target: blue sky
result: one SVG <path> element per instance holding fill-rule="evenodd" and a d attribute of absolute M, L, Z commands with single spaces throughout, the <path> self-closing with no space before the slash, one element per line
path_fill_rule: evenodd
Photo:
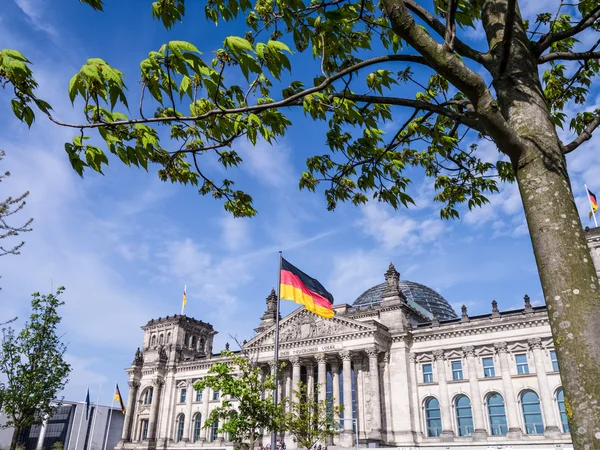
<path fill-rule="evenodd" d="M 88 384 L 94 397 L 103 382 L 102 403 L 110 403 L 113 382 L 118 382 L 126 392 L 126 369 L 143 337 L 139 327 L 151 319 L 180 312 L 182 285 L 188 284 L 188 315 L 210 322 L 218 331 L 214 350 L 221 350 L 232 334 L 241 340 L 251 338 L 265 307 L 264 299 L 277 281 L 277 250 L 283 250 L 286 258 L 324 283 L 339 303 L 351 303 L 362 292 L 380 281 L 391 260 L 404 278 L 423 283 L 439 291 L 456 308 L 465 303 L 472 314 L 489 312 L 494 298 L 502 309 L 521 307 L 526 292 L 539 304 L 541 291 L 516 185 L 504 186 L 487 207 L 464 214 L 460 221 L 440 221 L 438 206 L 432 203 L 433 183 L 416 173 L 411 189 L 418 206 L 398 212 L 376 202 L 360 208 L 344 205 L 328 213 L 321 193 L 298 192 L 297 182 L 306 158 L 321 151 L 324 145 L 323 129 L 296 113 L 291 131 L 274 146 L 241 144 L 244 165 L 234 172 L 238 184 L 254 196 L 259 215 L 252 219 L 232 219 L 215 200 L 199 196 L 195 188 L 160 183 L 151 168 L 150 175 L 113 161 L 105 176 L 90 173 L 82 180 L 71 169 L 62 146 L 72 138 L 73 130 L 61 129 L 40 117 L 30 131 L 13 117 L 8 108 L 10 93 L 0 92 L 0 147 L 8 152 L 2 168 L 13 174 L 2 186 L 2 195 L 32 192 L 22 217 L 34 217 L 33 229 L 20 256 L 0 259 L 2 318 L 28 316 L 30 294 L 35 291 L 49 292 L 52 286 L 66 285 L 63 328 L 73 372 L 64 397 L 82 401 Z M 138 63 L 153 49 L 170 40 L 189 40 L 207 54 L 220 47 L 224 37 L 237 31 L 227 26 L 217 28 L 205 21 L 201 8 L 191 7 L 185 22 L 166 32 L 160 23 L 151 19 L 149 0 L 106 1 L 105 13 L 97 13 L 73 0 L 5 0 L 0 15 L 0 48 L 17 48 L 32 60 L 42 96 L 51 103 L 60 119 L 77 121 L 80 116 L 67 99 L 68 81 L 88 57 L 101 57 L 124 72 L 133 99 L 138 93 Z M 595 137 L 568 158 L 573 185 L 584 225 L 590 225 L 583 183 L 600 194 L 600 155 Z M 497 156 L 494 146 L 482 141 L 480 151 L 492 161 Z M 468 31 L 467 41 L 481 40 L 481 30 Z M 596 89 L 590 96 L 590 110 L 598 103 Z M 524 14 L 532 16 L 534 5 L 526 5 Z M 282 307 L 284 314 L 295 308 L 286 302 Z M 225 176 L 215 165 L 215 175 Z"/>

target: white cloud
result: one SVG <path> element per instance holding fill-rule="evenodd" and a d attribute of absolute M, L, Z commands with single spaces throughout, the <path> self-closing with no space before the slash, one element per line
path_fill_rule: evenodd
<path fill-rule="evenodd" d="M 232 251 L 236 251 L 246 247 L 249 245 L 250 241 L 249 219 L 236 218 L 228 214 L 219 221 L 222 231 L 222 240 L 225 247 Z"/>
<path fill-rule="evenodd" d="M 58 34 L 55 28 L 51 25 L 45 22 L 44 14 L 45 10 L 45 3 L 41 0 L 15 0 L 16 4 L 27 17 L 30 22 L 37 28 L 49 34 L 51 37 L 56 38 Z"/>
<path fill-rule="evenodd" d="M 290 160 L 291 148 L 284 143 L 276 142 L 272 145 L 260 139 L 254 147 L 249 141 L 242 141 L 239 146 L 239 153 L 244 160 L 242 168 L 255 178 L 262 184 L 272 187 L 277 188 L 296 186 L 298 181 L 299 176 L 294 176 L 293 168 Z"/>
<path fill-rule="evenodd" d="M 434 242 L 447 228 L 440 219 L 432 219 L 418 220 L 409 218 L 407 214 L 402 214 L 395 212 L 393 216 L 385 209 L 383 205 L 375 203 L 370 203 L 361 208 L 361 213 L 362 217 L 357 223 L 364 233 L 376 239 L 384 249 L 390 250 L 397 248 L 402 251 L 409 252 L 419 251 L 424 244 Z"/>

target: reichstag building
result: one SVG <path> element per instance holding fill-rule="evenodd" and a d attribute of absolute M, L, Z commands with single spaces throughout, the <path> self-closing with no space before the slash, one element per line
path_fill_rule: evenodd
<path fill-rule="evenodd" d="M 334 319 L 322 319 L 300 307 L 280 321 L 280 359 L 287 363 L 280 380 L 280 396 L 289 396 L 299 379 L 317 391 L 318 397 L 345 406 L 340 421 L 343 430 L 327 446 L 343 448 L 354 448 L 357 436 L 360 447 L 376 447 L 458 449 L 523 448 L 547 449 L 572 448 L 566 417 L 564 398 L 546 308 L 533 306 L 526 295 L 521 309 L 501 312 L 493 301 L 488 315 L 469 316 L 465 307 L 457 314 L 443 297 L 428 287 L 402 279 L 391 263 L 380 284 L 367 290 L 351 304 L 336 304 Z M 219 392 L 194 391 L 193 384 L 205 375 L 213 363 L 221 358 L 213 348 L 213 337 L 217 332 L 210 324 L 182 315 L 150 320 L 144 327 L 144 341 L 129 370 L 129 394 L 122 439 L 117 448 L 134 449 L 233 448 L 234 444 L 214 428 L 203 428 L 204 422 L 211 410 L 222 400 Z M 244 345 L 244 349 L 270 370 L 273 357 L 276 296 L 273 291 L 266 301 L 266 311 L 257 321 L 256 336 Z M 596 266 L 600 270 L 600 227 L 586 232 Z M 296 446 L 288 435 L 285 439 L 288 449 Z M 264 445 L 270 441 L 270 436 L 264 436 Z"/>

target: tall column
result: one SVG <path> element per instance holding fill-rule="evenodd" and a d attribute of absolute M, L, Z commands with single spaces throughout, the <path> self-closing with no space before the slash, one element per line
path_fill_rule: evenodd
<path fill-rule="evenodd" d="M 369 436 L 370 439 L 381 440 L 381 399 L 379 375 L 379 366 L 378 359 L 379 349 L 375 347 L 365 349 L 369 359 L 370 391 L 371 392 L 365 394 L 371 397 L 371 414 L 372 418 L 371 429 Z"/>
<path fill-rule="evenodd" d="M 159 416 L 160 414 L 161 420 L 156 424 L 159 424 L 159 429 L 157 438 L 164 442 L 164 441 L 168 441 L 171 435 L 169 427 L 171 426 L 171 418 L 173 414 L 172 410 L 174 401 L 173 388 L 174 374 L 170 368 L 165 378 Z"/>
<path fill-rule="evenodd" d="M 315 358 L 318 364 L 318 377 L 317 381 L 318 385 L 318 401 L 321 402 L 326 400 L 327 369 L 326 365 L 327 361 L 325 354 L 316 354 Z"/>
<path fill-rule="evenodd" d="M 299 357 L 294 356 L 289 359 L 292 364 L 292 383 L 290 395 L 291 395 L 291 402 L 295 402 L 299 400 L 295 392 L 298 390 L 298 385 L 300 381 L 301 375 L 301 363 Z"/>
<path fill-rule="evenodd" d="M 201 436 L 200 441 L 208 441 L 208 435 L 209 429 L 204 427 L 209 415 L 209 402 L 210 388 L 206 386 L 203 391 L 202 398 L 202 423 Z"/>
<path fill-rule="evenodd" d="M 37 443 L 36 449 L 41 450 L 44 448 L 44 442 L 47 426 L 48 416 L 45 416 L 40 428 L 40 432 Z"/>
<path fill-rule="evenodd" d="M 445 355 L 443 349 L 437 349 L 432 352 L 436 362 L 438 380 L 442 428 L 441 440 L 453 440 L 454 434 L 452 426 L 452 419 L 451 408 L 447 386 Z"/>
<path fill-rule="evenodd" d="M 418 382 L 416 355 L 412 353 L 408 355 L 410 367 L 408 371 L 409 377 L 409 391 L 412 398 L 412 402 L 414 406 L 414 410 L 409 412 L 412 420 L 411 424 L 415 433 L 422 433 L 421 426 L 420 414 L 421 408 L 419 403 L 417 386 Z"/>
<path fill-rule="evenodd" d="M 137 392 L 140 385 L 139 381 L 135 380 L 131 380 L 128 382 L 129 386 L 129 391 L 128 396 L 126 413 L 124 418 L 124 422 L 122 436 L 122 441 L 131 441 L 131 436 L 132 420 L 134 416 L 135 402 L 136 397 L 137 399 Z"/>
<path fill-rule="evenodd" d="M 156 378 L 152 380 L 153 389 L 152 402 L 150 412 L 149 422 L 148 427 L 148 440 L 155 440 L 157 437 L 157 421 L 159 408 L 164 380 L 160 378 Z"/>
<path fill-rule="evenodd" d="M 550 437 L 556 437 L 560 436 L 560 431 L 557 424 L 554 406 L 553 397 L 550 391 L 549 384 L 547 378 L 546 369 L 544 365 L 541 338 L 538 337 L 534 338 L 530 338 L 528 342 L 533 354 L 540 394 L 541 396 L 541 404 L 544 417 L 545 426 L 545 430 L 544 434 Z"/>
<path fill-rule="evenodd" d="M 494 345 L 499 357 L 504 396 L 505 410 L 509 429 L 508 430 L 508 438 L 515 439 L 521 438 L 522 434 L 519 417 L 518 407 L 515 396 L 512 381 L 508 356 L 507 342 L 496 342 Z"/>
<path fill-rule="evenodd" d="M 307 387 L 306 385 L 307 391 L 307 399 L 314 399 L 315 383 L 314 370 L 314 366 L 312 360 L 310 360 L 305 364 L 307 375 Z"/>
<path fill-rule="evenodd" d="M 483 400 L 480 392 L 478 379 L 477 364 L 474 347 L 472 346 L 463 346 L 463 352 L 466 359 L 470 389 L 471 399 L 471 403 L 474 425 L 474 429 L 473 436 L 474 440 L 485 440 L 487 435 L 483 409 Z"/>
<path fill-rule="evenodd" d="M 188 443 L 190 436 L 190 429 L 192 410 L 193 384 L 191 379 L 186 379 L 186 402 L 184 423 L 183 434 L 183 441 Z"/>
<path fill-rule="evenodd" d="M 332 358 L 330 362 L 332 373 L 332 401 L 334 408 L 339 408 L 340 402 L 340 388 L 339 367 L 339 363 L 337 358 Z M 339 421 L 339 414 L 335 412 L 334 417 L 334 421 Z"/>
<path fill-rule="evenodd" d="M 291 405 L 291 401 L 293 400 L 292 394 L 293 394 L 292 372 L 293 368 L 291 366 L 286 368 L 285 377 L 285 393 L 286 397 L 288 400 L 288 412 Z"/>
<path fill-rule="evenodd" d="M 343 396 L 344 418 L 343 429 L 345 433 L 352 433 L 353 429 L 352 389 L 352 380 L 351 353 L 347 350 L 342 350 L 340 353 L 343 363 L 342 362 L 343 374 Z"/>

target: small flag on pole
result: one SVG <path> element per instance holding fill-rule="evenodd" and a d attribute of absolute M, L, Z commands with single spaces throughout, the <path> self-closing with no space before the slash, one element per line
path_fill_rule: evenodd
<path fill-rule="evenodd" d="M 114 397 L 113 399 L 114 401 L 118 401 L 120 405 L 121 411 L 123 415 L 126 413 L 126 409 L 122 399 L 118 385 L 119 384 L 116 384 Z"/>
<path fill-rule="evenodd" d="M 184 309 L 186 306 L 187 302 L 186 285 L 184 285 L 183 295 L 182 306 L 182 315 L 184 311 Z"/>
<path fill-rule="evenodd" d="M 89 415 L 90 404 L 89 388 L 89 386 L 87 389 L 85 401 L 85 418 L 87 422 Z"/>
<path fill-rule="evenodd" d="M 586 187 L 588 196 L 590 201 L 592 211 L 590 214 L 590 219 L 592 219 L 594 212 L 595 214 L 598 210 L 598 202 L 595 194 L 593 193 Z"/>
<path fill-rule="evenodd" d="M 325 289 L 319 281 L 309 276 L 282 258 L 281 264 L 280 283 L 280 298 L 286 300 L 290 300 L 303 305 L 310 311 L 324 318 L 330 318 L 334 316 L 332 308 L 334 300 L 332 295 Z"/>

